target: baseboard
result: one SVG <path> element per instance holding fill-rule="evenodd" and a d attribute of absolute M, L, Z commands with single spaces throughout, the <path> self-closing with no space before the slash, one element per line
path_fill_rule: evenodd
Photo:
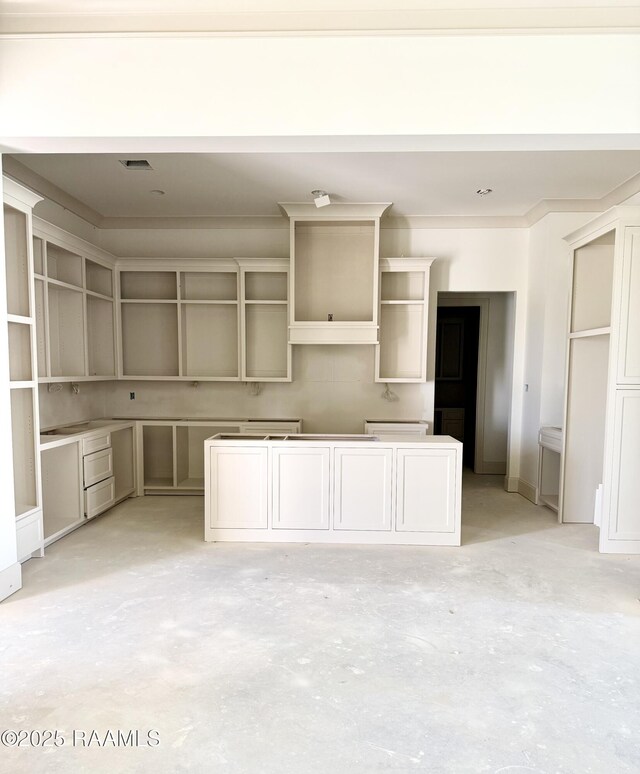
<path fill-rule="evenodd" d="M 22 585 L 21 566 L 19 562 L 16 562 L 0 572 L 0 602 L 8 597 L 12 594 L 21 589 Z"/>
<path fill-rule="evenodd" d="M 538 492 L 537 487 L 522 479 L 518 479 L 517 492 L 521 495 L 535 504 L 538 504 Z"/>
<path fill-rule="evenodd" d="M 506 462 L 494 461 L 482 461 L 475 472 L 482 475 L 505 475 L 506 471 Z"/>
<path fill-rule="evenodd" d="M 505 491 L 512 493 L 517 493 L 519 490 L 519 483 L 520 479 L 517 477 L 505 477 Z"/>

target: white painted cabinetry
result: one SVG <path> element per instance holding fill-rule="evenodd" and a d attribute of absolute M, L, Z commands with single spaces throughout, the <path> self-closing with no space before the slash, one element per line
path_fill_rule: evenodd
<path fill-rule="evenodd" d="M 462 444 L 449 437 L 378 438 L 370 436 L 253 436 L 237 434 L 221 434 L 205 442 L 205 466 L 207 473 L 205 493 L 205 540 L 229 541 L 319 542 L 433 545 L 460 545 L 460 534 L 462 470 Z"/>
<path fill-rule="evenodd" d="M 243 446 L 219 448 L 209 455 L 207 468 L 208 484 L 205 490 L 205 510 L 209 516 L 209 525 L 211 529 L 266 529 L 268 514 L 268 450 L 264 447 Z"/>
<path fill-rule="evenodd" d="M 273 508 L 273 529 L 286 529 L 323 530 L 329 529 L 330 509 L 330 448 L 314 446 L 310 448 L 289 447 L 285 445 L 274 448 L 272 454 Z"/>
<path fill-rule="evenodd" d="M 300 203 L 282 203 L 282 207 L 290 218 L 289 341 L 293 344 L 378 344 L 379 235 L 381 218 L 389 203 L 365 204 L 333 204 L 320 210 L 312 204 Z"/>
<path fill-rule="evenodd" d="M 352 448 L 336 448 L 334 460 L 334 491 L 333 526 L 335 530 L 374 530 L 387 531 L 391 530 L 392 514 L 393 450 L 389 448 L 371 449 L 358 447 Z"/>
<path fill-rule="evenodd" d="M 429 275 L 434 258 L 385 258 L 380 260 L 380 274 L 379 341 L 376 347 L 376 382 L 425 382 L 429 299 Z"/>
<path fill-rule="evenodd" d="M 39 382 L 93 381 L 116 378 L 116 337 L 114 283 L 114 258 L 96 247 L 36 217 L 33 229 L 34 273 Z"/>
<path fill-rule="evenodd" d="M 640 208 L 621 206 L 611 209 L 566 238 L 572 249 L 572 287 L 568 342 L 566 403 L 559 511 L 561 521 L 599 523 L 601 552 L 640 553 L 640 372 Z"/>
<path fill-rule="evenodd" d="M 3 178 L 4 202 L 3 210 L 5 261 L 6 305 L 6 328 L 8 339 L 11 427 L 3 430 L 11 433 L 14 501 L 16 524 L 18 561 L 23 561 L 35 555 L 42 555 L 43 537 L 40 461 L 38 451 L 39 423 L 36 350 L 36 302 L 33 285 L 32 209 L 41 198 L 22 186 L 7 178 Z"/>
<path fill-rule="evenodd" d="M 398 449 L 397 456 L 396 499 L 396 529 L 401 532 L 454 533 L 459 527 L 459 517 L 456 505 L 457 492 L 456 481 L 457 452 L 449 449 Z"/>

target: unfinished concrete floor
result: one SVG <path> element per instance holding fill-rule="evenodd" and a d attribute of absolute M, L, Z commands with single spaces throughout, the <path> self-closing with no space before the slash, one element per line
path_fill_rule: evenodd
<path fill-rule="evenodd" d="M 640 557 L 598 555 L 595 527 L 556 525 L 554 514 L 500 490 L 500 478 L 470 476 L 465 481 L 463 548 L 204 544 L 201 498 L 153 497 L 128 501 L 49 548 L 46 557 L 24 565 L 24 589 L 0 606 L 1 645 L 0 722 L 1 729 L 59 729 L 67 742 L 61 747 L 0 749 L 2 772 L 220 772 L 260 774 L 372 774 L 376 772 L 621 774 L 640 771 L 639 729 L 640 627 Z M 158 730 L 160 746 L 133 748 L 71 748 L 72 730 L 98 731 L 102 741 L 109 730 Z"/>

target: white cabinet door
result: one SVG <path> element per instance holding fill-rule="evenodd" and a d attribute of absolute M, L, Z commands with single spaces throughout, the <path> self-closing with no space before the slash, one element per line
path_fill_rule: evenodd
<path fill-rule="evenodd" d="M 409 532 L 454 532 L 456 528 L 456 473 L 457 455 L 455 450 L 440 450 L 398 449 L 397 455 L 396 516 L 396 531 Z"/>
<path fill-rule="evenodd" d="M 333 525 L 336 530 L 391 530 L 393 450 L 387 449 L 337 448 L 335 452 L 334 467 L 334 506 Z"/>
<path fill-rule="evenodd" d="M 612 479 L 608 535 L 610 540 L 634 541 L 635 547 L 631 544 L 625 547 L 631 553 L 640 551 L 640 478 L 638 474 L 640 470 L 640 390 L 618 390 L 616 396 L 616 401 L 614 425 Z"/>
<path fill-rule="evenodd" d="M 330 476 L 330 448 L 304 448 L 296 447 L 277 447 L 273 449 L 273 529 L 310 529 L 325 530 L 329 528 Z"/>
<path fill-rule="evenodd" d="M 618 364 L 618 376 L 617 380 L 619 384 L 638 384 L 640 380 L 640 227 L 626 227 L 625 232 L 624 253 L 622 275 L 622 294 L 620 309 L 620 330 Z"/>
<path fill-rule="evenodd" d="M 267 528 L 268 500 L 268 449 L 264 447 L 216 447 L 211 449 L 210 480 L 210 528 Z"/>

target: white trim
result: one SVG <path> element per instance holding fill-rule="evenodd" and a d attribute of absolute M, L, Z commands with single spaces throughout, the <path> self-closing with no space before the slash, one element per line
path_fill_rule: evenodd
<path fill-rule="evenodd" d="M 534 504 L 538 504 L 538 488 L 532 484 L 521 478 L 517 478 L 517 493 L 529 500 Z"/>
<path fill-rule="evenodd" d="M 386 210 L 391 206 L 392 202 L 372 203 L 347 203 L 343 202 L 333 203 L 326 207 L 318 208 L 312 203 L 301 202 L 278 202 L 279 207 L 283 210 L 290 219 L 299 219 L 305 221 L 316 220 L 320 221 L 341 220 L 373 220 L 381 218 Z"/>
<path fill-rule="evenodd" d="M 0 571 L 0 602 L 22 588 L 22 581 L 21 566 L 19 562 L 17 562 Z"/>

